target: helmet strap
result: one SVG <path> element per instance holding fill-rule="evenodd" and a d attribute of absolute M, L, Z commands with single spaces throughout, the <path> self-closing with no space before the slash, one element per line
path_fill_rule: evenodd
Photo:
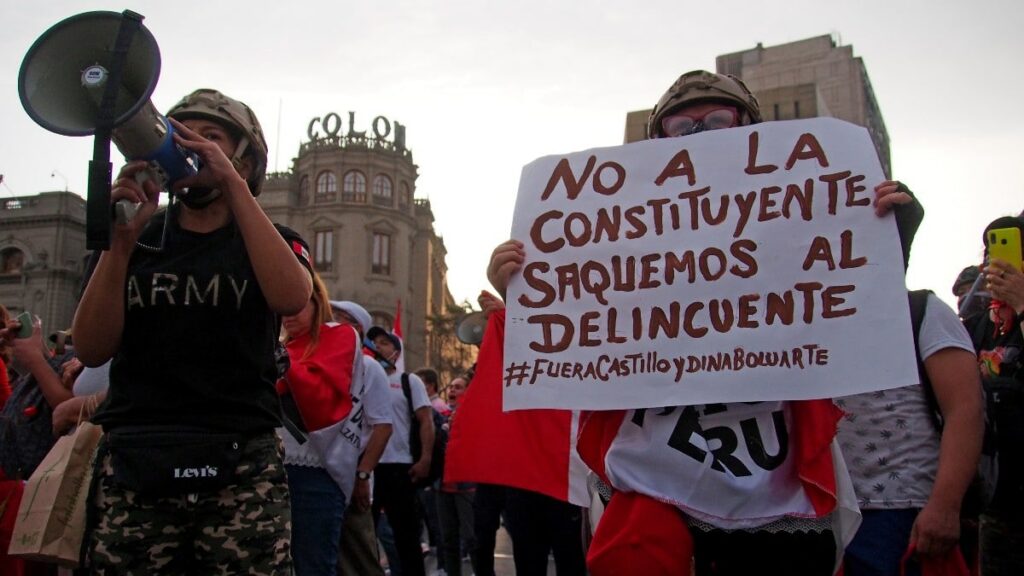
<path fill-rule="evenodd" d="M 239 137 L 238 145 L 236 147 L 235 151 L 230 160 L 232 164 L 236 169 L 236 170 L 240 168 L 242 164 L 242 159 L 249 147 L 249 139 L 243 135 Z"/>

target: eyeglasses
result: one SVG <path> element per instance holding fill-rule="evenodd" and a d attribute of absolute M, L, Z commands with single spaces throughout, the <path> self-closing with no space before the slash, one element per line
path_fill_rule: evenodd
<path fill-rule="evenodd" d="M 680 113 L 663 118 L 661 124 L 663 137 L 675 137 L 688 135 L 708 130 L 714 130 L 728 128 L 736 126 L 738 121 L 738 112 L 732 108 L 719 108 L 710 111 L 698 117 Z"/>

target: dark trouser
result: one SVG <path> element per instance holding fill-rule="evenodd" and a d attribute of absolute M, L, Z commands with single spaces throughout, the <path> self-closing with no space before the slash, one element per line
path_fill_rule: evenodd
<path fill-rule="evenodd" d="M 440 524 L 442 540 L 442 555 L 447 576 L 462 576 L 461 544 L 465 543 L 467 550 L 474 552 L 477 546 L 474 535 L 473 516 L 473 492 L 449 492 L 437 491 L 437 511 Z"/>
<path fill-rule="evenodd" d="M 789 574 L 805 576 L 832 576 L 835 560 L 835 544 L 832 532 L 758 532 L 714 530 L 705 532 L 697 529 L 691 529 L 695 554 L 695 572 L 697 576 L 744 576 L 752 574 Z"/>
<path fill-rule="evenodd" d="M 345 507 L 345 495 L 325 469 L 316 467 L 285 465 L 290 488 L 292 509 L 292 556 L 296 576 L 336 576 L 341 529 Z"/>
<path fill-rule="evenodd" d="M 1024 574 L 1024 519 L 1020 516 L 1013 518 L 982 514 L 980 520 L 980 541 L 981 575 L 986 576 L 1019 576 Z"/>
<path fill-rule="evenodd" d="M 862 511 L 862 522 L 852 541 L 847 546 L 844 557 L 844 575 L 849 576 L 900 576 L 900 560 L 909 544 L 912 528 L 920 509 L 867 509 Z M 915 576 L 921 573 L 916 563 L 910 563 L 905 576 Z"/>
<path fill-rule="evenodd" d="M 426 526 L 428 534 L 428 542 L 430 546 L 440 549 L 441 544 L 440 525 L 437 513 L 437 494 L 438 490 L 437 483 L 425 486 L 420 485 L 417 489 L 417 497 L 422 511 L 424 522 Z M 444 568 L 441 564 L 437 568 Z"/>
<path fill-rule="evenodd" d="M 472 551 L 473 564 L 476 576 L 495 576 L 494 565 L 494 557 L 496 542 L 496 533 L 500 525 L 500 519 L 505 507 L 506 487 L 489 484 L 477 484 L 477 488 L 473 503 L 474 531 L 477 543 L 476 549 Z"/>
<path fill-rule="evenodd" d="M 345 513 L 340 546 L 337 576 L 385 576 L 381 567 L 377 541 L 372 513 L 369 509 L 363 510 L 351 502 Z"/>
<path fill-rule="evenodd" d="M 517 576 L 546 575 L 549 550 L 553 553 L 558 576 L 582 576 L 586 574 L 585 559 L 582 542 L 582 508 L 538 493 L 508 487 L 505 512 L 507 527 L 513 543 L 513 552 Z"/>
<path fill-rule="evenodd" d="M 375 519 L 383 508 L 394 534 L 403 576 L 424 576 L 425 570 L 422 552 L 419 539 L 420 521 L 417 513 L 416 490 L 412 483 L 408 474 L 411 464 L 378 464 L 375 470 L 374 499 L 372 505 Z"/>

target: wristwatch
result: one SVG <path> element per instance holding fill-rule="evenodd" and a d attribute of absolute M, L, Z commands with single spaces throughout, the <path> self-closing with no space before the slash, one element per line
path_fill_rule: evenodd
<path fill-rule="evenodd" d="M 370 478 L 370 474 L 369 472 L 361 471 L 357 471 L 356 478 L 359 480 L 368 481 Z"/>

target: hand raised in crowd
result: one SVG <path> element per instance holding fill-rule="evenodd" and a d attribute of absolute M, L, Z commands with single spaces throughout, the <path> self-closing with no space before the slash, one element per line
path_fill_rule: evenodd
<path fill-rule="evenodd" d="M 478 302 L 485 317 L 489 317 L 492 313 L 505 308 L 505 305 L 503 301 L 495 295 L 483 289 L 478 297 Z"/>
<path fill-rule="evenodd" d="M 998 259 L 993 259 L 984 269 L 986 285 L 992 297 L 1003 302 L 1012 307 L 1018 315 L 1024 314 L 1024 273 L 1008 263 Z"/>
<path fill-rule="evenodd" d="M 898 206 L 908 204 L 913 202 L 913 197 L 899 181 L 887 180 L 881 183 L 874 188 L 875 198 L 873 205 L 877 216 L 883 216 Z"/>
<path fill-rule="evenodd" d="M 177 120 L 169 119 L 175 130 L 174 138 L 176 143 L 198 155 L 201 163 L 201 168 L 196 175 L 184 178 L 176 182 L 174 188 L 179 189 L 193 187 L 204 187 L 219 190 L 225 194 L 240 185 L 248 192 L 248 187 L 244 178 L 232 163 L 228 155 L 235 152 L 229 148 L 233 145 L 227 129 L 211 121 L 197 121 L 196 131 Z"/>
<path fill-rule="evenodd" d="M 525 260 L 525 252 L 523 243 L 517 240 L 510 239 L 497 246 L 492 253 L 487 270 L 487 278 L 503 300 L 505 299 L 507 286 L 513 273 L 520 269 Z"/>
<path fill-rule="evenodd" d="M 72 390 L 75 381 L 84 369 L 84 366 L 78 358 L 73 357 L 61 365 L 60 376 L 62 385 L 68 390 Z"/>
<path fill-rule="evenodd" d="M 0 337 L 11 350 L 13 358 L 31 370 L 34 365 L 40 362 L 45 363 L 48 353 L 43 342 L 41 320 L 38 316 L 33 316 L 32 333 L 28 338 L 21 338 L 17 337 L 21 327 L 21 322 L 14 318 L 0 332 Z"/>

